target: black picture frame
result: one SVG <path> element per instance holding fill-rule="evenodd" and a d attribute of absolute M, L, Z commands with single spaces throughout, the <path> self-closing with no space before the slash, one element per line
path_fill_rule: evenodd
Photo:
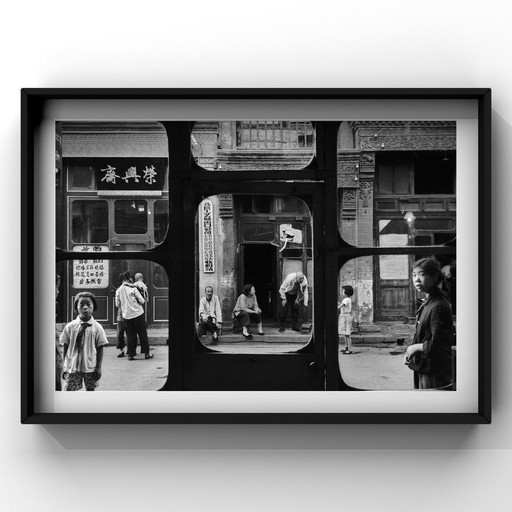
<path fill-rule="evenodd" d="M 257 424 L 278 423 L 327 424 L 331 423 L 364 424 L 435 424 L 483 424 L 491 422 L 491 152 L 491 90 L 486 88 L 426 89 L 166 89 L 27 89 L 21 91 L 21 312 L 21 423 L 26 424 L 129 424 L 206 423 Z M 478 210 L 478 273 L 477 282 L 479 293 L 478 352 L 478 363 L 476 409 L 469 412 L 341 412 L 107 412 L 89 412 L 65 413 L 39 410 L 37 384 L 34 376 L 38 363 L 35 354 L 35 345 L 44 341 L 39 336 L 35 320 L 36 312 L 35 295 L 39 285 L 38 274 L 44 270 L 38 264 L 39 247 L 36 242 L 35 217 L 38 213 L 35 205 L 42 191 L 35 185 L 36 161 L 40 156 L 36 140 L 39 135 L 46 107 L 54 101 L 120 101 L 134 102 L 146 100 L 239 101 L 325 101 L 330 100 L 374 102 L 436 101 L 441 102 L 470 102 L 476 106 L 478 129 L 478 177 L 477 182 Z M 180 131 L 179 123 L 170 123 L 168 128 L 175 135 L 172 150 L 177 156 L 180 168 L 190 169 L 190 155 L 183 149 L 187 142 L 187 131 Z M 336 165 L 329 155 L 316 154 L 322 164 L 319 171 L 310 171 L 313 178 L 333 183 Z M 186 210 L 187 206 L 180 195 L 189 185 L 183 180 L 183 187 L 170 199 Z M 338 254 L 334 250 L 325 257 L 326 265 L 336 265 Z M 318 287 L 318 294 L 334 294 L 332 285 L 327 283 Z M 326 139 L 333 136 L 332 126 L 326 123 L 320 136 Z M 266 176 L 248 171 L 245 175 L 248 180 L 264 180 Z M 178 318 L 182 316 L 180 302 L 171 297 L 171 307 L 177 308 Z M 181 214 L 177 213 L 176 230 L 186 239 L 187 235 L 179 225 Z M 224 181 L 236 189 L 237 185 L 229 182 L 229 176 L 207 178 Z M 177 336 L 184 336 L 184 327 L 178 323 L 176 330 Z M 294 174 L 285 172 L 282 179 L 291 179 Z M 174 275 L 170 274 L 170 279 L 179 279 L 179 268 Z M 184 291 L 184 300 L 191 300 Z M 47 226 L 49 233 L 55 226 Z M 334 318 L 327 318 L 326 322 L 332 322 Z M 329 240 L 325 246 L 329 251 Z"/>

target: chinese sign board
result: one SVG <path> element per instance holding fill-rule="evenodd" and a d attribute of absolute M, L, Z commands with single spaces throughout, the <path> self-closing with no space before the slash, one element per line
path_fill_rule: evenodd
<path fill-rule="evenodd" d="M 213 222 L 213 204 L 208 198 L 202 202 L 200 206 L 202 250 L 202 264 L 204 273 L 211 273 L 215 272 L 214 251 Z"/>
<path fill-rule="evenodd" d="M 167 159 L 163 158 L 151 158 L 96 158 L 93 160 L 95 171 L 97 190 L 162 190 L 164 186 L 167 169 Z"/>
<path fill-rule="evenodd" d="M 99 253 L 108 251 L 108 246 L 98 245 L 77 245 L 73 247 L 73 251 L 82 253 L 88 259 L 83 259 L 73 260 L 73 287 L 78 288 L 87 289 L 104 288 L 109 286 L 109 260 L 102 260 Z"/>

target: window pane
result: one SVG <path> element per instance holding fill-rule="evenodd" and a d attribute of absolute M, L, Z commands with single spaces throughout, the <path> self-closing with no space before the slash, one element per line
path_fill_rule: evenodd
<path fill-rule="evenodd" d="M 71 164 L 68 169 L 69 189 L 93 189 L 94 183 L 94 169 L 92 166 L 80 165 L 76 164 L 76 165 Z"/>
<path fill-rule="evenodd" d="M 119 234 L 143 234 L 147 232 L 148 224 L 147 201 L 143 200 L 134 200 L 130 201 L 120 200 L 115 202 L 114 218 L 115 224 L 115 232 Z"/>
<path fill-rule="evenodd" d="M 78 243 L 85 243 L 89 244 L 104 243 L 108 242 L 108 211 L 106 201 L 90 200 L 72 200 L 71 227 L 71 237 L 73 242 Z"/>
<path fill-rule="evenodd" d="M 167 135 L 163 125 L 154 121 L 105 121 L 97 122 L 68 121 L 55 123 L 56 137 L 56 244 L 58 248 L 72 249 L 72 244 L 100 243 L 108 245 L 109 250 L 118 250 L 119 242 L 143 243 L 142 250 L 150 249 L 162 243 L 167 232 L 169 215 L 168 169 L 169 165 Z M 102 204 L 94 214 L 87 205 L 95 202 Z"/>
<path fill-rule="evenodd" d="M 206 345 L 223 352 L 292 352 L 310 342 L 310 333 L 313 305 L 313 290 L 312 283 L 313 259 L 306 251 L 307 246 L 312 244 L 311 225 L 311 212 L 300 199 L 278 196 L 235 195 L 230 196 L 230 202 L 225 197 L 211 196 L 200 203 L 197 218 L 198 233 L 197 240 L 197 267 L 196 326 L 200 340 Z M 250 343 L 245 343 L 242 321 L 234 314 L 240 312 L 237 308 L 245 299 L 261 311 L 260 315 L 264 336 L 259 336 L 259 319 L 256 314 L 249 318 L 248 332 L 253 337 Z M 290 275 L 298 272 L 304 274 L 301 283 L 307 284 L 295 286 L 296 276 L 291 277 L 285 289 L 299 298 L 297 307 L 289 305 L 281 323 L 280 316 L 283 310 L 280 286 Z M 295 203 L 301 207 L 296 211 L 276 213 L 275 209 L 253 208 L 254 203 L 271 205 Z M 222 317 L 222 330 L 203 325 L 208 316 Z M 205 307 L 205 299 L 210 313 L 201 320 L 200 310 Z M 254 291 L 245 296 L 244 287 L 250 284 Z M 213 339 L 214 330 L 219 335 L 218 341 Z M 303 220 L 290 222 L 291 217 Z M 207 297 L 207 286 L 211 296 Z M 249 203 L 252 208 L 245 208 Z"/>
<path fill-rule="evenodd" d="M 441 294 L 448 298 L 454 323 L 456 319 L 456 260 L 454 255 L 427 254 L 420 256 L 398 254 L 362 257 L 351 260 L 340 269 L 338 281 L 338 314 L 339 356 L 340 372 L 345 383 L 358 389 L 379 390 L 414 390 L 413 372 L 403 362 L 405 350 L 412 344 L 416 326 L 416 312 L 425 297 L 424 293 L 417 291 L 412 281 L 412 271 L 416 261 L 424 257 L 437 259 L 438 268 L 445 277 L 440 285 Z M 341 305 L 348 296 L 351 300 L 342 309 Z M 352 354 L 348 355 L 343 352 L 348 347 Z M 348 292 L 342 288 L 347 286 L 351 287 Z M 451 343 L 456 344 L 453 337 Z"/>
<path fill-rule="evenodd" d="M 77 261 L 86 268 L 98 263 L 98 258 L 93 259 L 90 253 L 84 253 L 82 260 L 62 262 L 57 265 L 56 292 L 56 332 L 55 371 L 55 385 L 57 390 L 63 390 L 65 382 L 61 375 L 70 361 L 63 357 L 59 339 L 66 325 L 75 320 L 80 313 L 75 307 L 77 296 L 82 293 L 93 296 L 91 300 L 95 306 L 92 315 L 95 321 L 99 323 L 105 332 L 108 342 L 104 347 L 103 354 L 102 376 L 97 391 L 135 391 L 158 390 L 168 375 L 168 288 L 163 289 L 156 286 L 155 275 L 161 275 L 163 280 L 167 281 L 165 270 L 159 265 L 145 260 L 103 260 L 105 276 L 102 287 L 85 279 L 80 286 L 75 286 Z M 131 284 L 125 286 L 128 291 L 138 288 L 142 296 L 147 288 L 146 302 L 137 305 L 143 321 L 136 324 L 140 325 L 134 347 L 134 360 L 144 360 L 146 352 L 153 355 L 153 364 L 147 366 L 141 378 L 134 378 L 134 368 L 129 367 L 127 362 L 128 338 L 125 322 L 122 317 L 123 305 L 118 309 L 116 305 L 116 291 L 122 284 L 123 280 Z M 63 340 L 68 342 L 69 354 L 73 353 L 72 338 L 68 337 Z M 120 353 L 124 353 L 124 359 L 119 358 Z"/>
<path fill-rule="evenodd" d="M 261 224 L 252 224 L 248 223 L 243 226 L 242 234 L 243 240 L 247 242 L 264 241 L 273 241 L 275 237 L 275 226 L 269 223 Z"/>
<path fill-rule="evenodd" d="M 338 143 L 338 223 L 340 234 L 345 242 L 358 247 L 446 244 L 446 238 L 438 236 L 439 232 L 451 233 L 449 240 L 455 239 L 456 211 L 455 181 L 456 163 L 456 123 L 452 121 L 345 121 L 340 124 Z"/>
<path fill-rule="evenodd" d="M 154 203 L 154 218 L 154 238 L 155 244 L 159 244 L 163 242 L 168 229 L 169 217 L 168 209 L 169 205 L 168 201 L 160 200 L 156 200 Z"/>
<path fill-rule="evenodd" d="M 270 169 L 284 170 L 289 169 L 302 169 L 310 163 L 314 155 L 315 149 L 315 132 L 311 123 L 307 121 L 275 121 L 248 120 L 242 121 L 196 122 L 193 129 L 191 140 L 192 153 L 198 165 L 206 170 L 223 171 Z"/>

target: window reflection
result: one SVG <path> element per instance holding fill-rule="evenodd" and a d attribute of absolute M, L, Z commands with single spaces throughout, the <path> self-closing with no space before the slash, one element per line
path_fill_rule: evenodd
<path fill-rule="evenodd" d="M 198 281 L 196 300 L 196 325 L 200 339 L 204 344 L 217 350 L 230 352 L 259 351 L 292 351 L 307 344 L 311 340 L 313 301 L 313 276 L 311 214 L 306 204 L 297 198 L 283 196 L 261 195 L 208 196 L 199 206 L 197 219 L 198 233 L 197 241 Z M 285 280 L 293 274 L 286 292 L 297 298 L 297 303 L 287 307 L 287 316 L 283 318 L 283 301 L 287 296 L 280 288 Z M 220 326 L 217 331 L 207 319 L 210 315 Z M 301 282 L 295 285 L 295 273 L 303 276 Z M 259 334 L 259 318 L 261 318 L 263 334 Z M 245 319 L 244 311 L 250 314 Z M 251 343 L 244 334 L 249 334 Z M 245 311 L 248 303 L 250 311 Z"/>

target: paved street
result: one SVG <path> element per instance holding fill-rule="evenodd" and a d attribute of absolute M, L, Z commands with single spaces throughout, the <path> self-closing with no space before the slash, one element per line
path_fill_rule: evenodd
<path fill-rule="evenodd" d="M 396 343 L 382 343 L 371 346 L 354 344 L 352 355 L 339 354 L 340 369 L 346 383 L 354 388 L 375 390 L 405 390 L 412 389 L 412 372 L 402 363 L 405 346 L 396 346 Z M 139 353 L 134 361 L 128 361 L 128 357 L 118 358 L 118 352 L 113 345 L 106 347 L 104 353 L 103 376 L 97 391 L 147 391 L 160 389 L 165 383 L 168 372 L 168 348 L 165 344 L 151 345 L 151 352 L 155 358 L 146 361 Z M 214 350 L 226 353 L 237 353 L 241 354 L 291 352 L 303 347 L 310 337 L 306 335 L 295 335 L 285 333 L 286 342 L 279 342 L 277 337 L 271 334 L 263 340 L 256 336 L 250 341 L 241 340 L 240 336 L 228 335 L 222 338 L 218 345 L 210 345 L 210 338 L 203 338 L 204 344 Z M 340 343 L 340 350 L 344 347 Z"/>
<path fill-rule="evenodd" d="M 104 358 L 102 370 L 102 377 L 97 391 L 145 391 L 158 390 L 165 384 L 168 372 L 168 347 L 164 345 L 151 346 L 151 352 L 155 356 L 151 359 L 145 361 L 144 356 L 138 353 L 133 361 L 129 361 L 127 357 L 118 358 L 119 351 L 115 349 L 115 346 L 107 346 L 104 350 Z"/>

